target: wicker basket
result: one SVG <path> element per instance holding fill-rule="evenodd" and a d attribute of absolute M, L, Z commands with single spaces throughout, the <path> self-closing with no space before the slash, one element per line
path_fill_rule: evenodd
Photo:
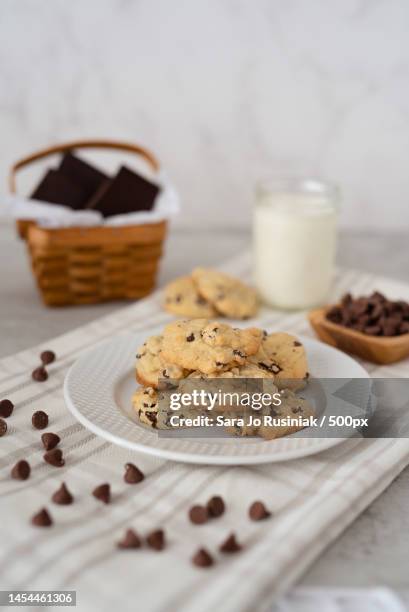
<path fill-rule="evenodd" d="M 18 221 L 18 230 L 21 237 L 26 240 L 31 259 L 33 272 L 44 303 L 49 306 L 87 304 L 122 299 L 137 299 L 149 294 L 154 288 L 163 243 L 166 233 L 167 225 L 165 221 L 142 225 L 134 225 L 118 227 L 105 227 L 45 229 L 30 221 Z M 16 163 L 11 170 L 10 179 L 10 189 L 13 194 L 16 190 L 15 180 L 17 171 L 32 162 L 53 154 L 81 148 L 94 148 L 113 149 L 142 156 L 156 172 L 160 166 L 151 153 L 138 146 L 116 142 L 98 141 L 78 141 L 42 150 Z"/>

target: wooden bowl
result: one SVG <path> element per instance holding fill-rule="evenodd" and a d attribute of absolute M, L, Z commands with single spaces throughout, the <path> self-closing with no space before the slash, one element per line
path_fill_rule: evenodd
<path fill-rule="evenodd" d="M 368 335 L 363 333 L 332 322 L 326 318 L 326 314 L 333 306 L 328 306 L 323 308 L 313 310 L 308 315 L 309 320 L 312 327 L 321 340 L 345 352 L 354 354 L 365 360 L 380 364 L 389 364 L 403 359 L 409 355 L 409 333 L 391 337 L 381 337 Z"/>

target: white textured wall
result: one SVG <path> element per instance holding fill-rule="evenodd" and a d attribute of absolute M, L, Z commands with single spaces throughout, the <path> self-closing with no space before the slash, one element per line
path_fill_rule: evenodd
<path fill-rule="evenodd" d="M 344 189 L 343 224 L 348 226 L 401 227 L 409 221 L 409 1 L 402 0 L 0 0 L 0 168 L 2 183 L 11 161 L 37 147 L 72 137 L 106 136 L 133 140 L 150 146 L 168 168 L 184 199 L 185 211 L 180 223 L 244 225 L 250 221 L 253 184 L 258 176 L 291 171 L 315 173 L 338 180 Z"/>

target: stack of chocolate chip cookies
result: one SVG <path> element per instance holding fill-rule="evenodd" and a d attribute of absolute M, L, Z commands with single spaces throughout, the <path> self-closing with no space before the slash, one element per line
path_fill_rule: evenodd
<path fill-rule="evenodd" d="M 178 321 L 168 324 L 160 335 L 150 337 L 137 351 L 136 378 L 141 386 L 133 396 L 133 406 L 141 422 L 154 428 L 161 428 L 161 417 L 158 407 L 159 395 L 158 391 L 162 382 L 170 379 L 173 385 L 177 385 L 186 380 L 199 379 L 262 379 L 270 381 L 274 388 L 282 392 L 284 400 L 278 411 L 278 415 L 295 414 L 309 416 L 312 410 L 305 401 L 295 395 L 295 391 L 304 387 L 308 376 L 307 360 L 304 346 L 294 337 L 285 333 L 269 333 L 254 327 L 243 329 L 234 328 L 227 324 L 210 320 L 206 318 Z M 272 438 L 289 433 L 295 429 L 271 428 L 268 432 L 262 430 L 255 432 L 267 438 Z M 254 435 L 254 431 L 240 430 L 234 432 L 240 435 Z"/>
<path fill-rule="evenodd" d="M 199 267 L 193 270 L 190 276 L 185 276 L 175 279 L 165 288 L 164 307 L 167 311 L 178 316 L 193 318 L 211 318 L 219 316 L 223 316 L 235 319 L 246 319 L 255 315 L 258 307 L 256 291 L 239 280 L 217 270 Z"/>

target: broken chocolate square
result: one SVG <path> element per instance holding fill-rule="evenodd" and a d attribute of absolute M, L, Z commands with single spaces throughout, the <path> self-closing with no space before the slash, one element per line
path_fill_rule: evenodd
<path fill-rule="evenodd" d="M 104 217 L 134 212 L 152 210 L 155 199 L 160 190 L 157 186 L 134 172 L 123 166 L 122 166 L 116 176 L 111 180 L 105 183 L 95 195 L 91 199 L 87 207 L 101 212 Z"/>

